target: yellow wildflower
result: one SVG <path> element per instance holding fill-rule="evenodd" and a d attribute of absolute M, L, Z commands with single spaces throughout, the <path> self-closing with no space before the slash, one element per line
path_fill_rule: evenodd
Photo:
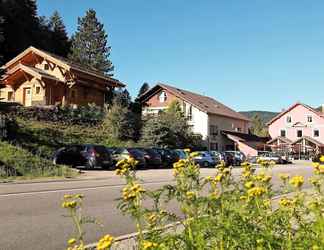
<path fill-rule="evenodd" d="M 184 152 L 188 154 L 191 152 L 191 149 L 187 148 L 188 149 L 184 149 Z"/>
<path fill-rule="evenodd" d="M 76 239 L 74 238 L 72 238 L 68 240 L 68 244 L 71 245 L 75 244 L 76 243 Z"/>
<path fill-rule="evenodd" d="M 100 239 L 97 245 L 97 250 L 109 250 L 113 242 L 114 238 L 108 234 L 106 235 Z"/>
<path fill-rule="evenodd" d="M 230 173 L 230 169 L 228 168 L 226 168 L 222 170 L 222 173 L 226 175 L 229 175 Z"/>
<path fill-rule="evenodd" d="M 154 213 L 152 213 L 152 214 L 148 216 L 148 222 L 151 224 L 155 224 L 157 220 L 157 215 Z"/>
<path fill-rule="evenodd" d="M 207 176 L 205 179 L 205 181 L 206 181 L 210 182 L 212 179 L 212 177 L 211 176 Z"/>
<path fill-rule="evenodd" d="M 266 189 L 262 187 L 254 187 L 250 189 L 247 192 L 249 197 L 253 197 L 262 196 L 265 192 L 266 194 Z"/>
<path fill-rule="evenodd" d="M 224 175 L 220 173 L 219 175 L 218 173 L 218 175 L 214 177 L 214 180 L 217 184 L 217 182 L 221 182 L 223 179 Z"/>
<path fill-rule="evenodd" d="M 324 155 L 322 155 L 319 160 L 321 161 L 319 162 L 324 162 Z"/>
<path fill-rule="evenodd" d="M 144 242 L 143 240 L 143 249 L 146 250 L 152 250 L 156 248 L 157 246 L 158 248 L 158 244 L 150 241 L 145 240 Z"/>
<path fill-rule="evenodd" d="M 247 200 L 247 196 L 240 196 L 240 200 Z"/>
<path fill-rule="evenodd" d="M 246 182 L 244 186 L 248 189 L 252 188 L 256 185 L 251 181 L 247 182 Z"/>
<path fill-rule="evenodd" d="M 186 195 L 188 199 L 194 199 L 196 196 L 195 192 L 189 191 L 185 193 L 187 194 Z"/>
<path fill-rule="evenodd" d="M 261 181 L 267 183 L 273 178 L 269 175 L 267 175 L 263 177 Z"/>
<path fill-rule="evenodd" d="M 66 201 L 62 203 L 62 207 L 65 208 L 71 208 L 72 209 L 76 207 L 77 206 L 77 202 L 75 201 Z"/>
<path fill-rule="evenodd" d="M 304 181 L 304 177 L 302 176 L 295 176 L 290 180 L 290 184 L 294 186 L 299 188 L 300 187 L 303 185 Z"/>
<path fill-rule="evenodd" d="M 191 154 L 190 152 L 190 157 L 193 158 L 200 156 L 200 153 L 198 152 L 192 152 Z"/>
<path fill-rule="evenodd" d="M 295 202 L 291 199 L 284 197 L 283 199 L 282 197 L 279 201 L 279 205 L 283 207 L 291 207 L 294 203 Z"/>
<path fill-rule="evenodd" d="M 139 196 L 140 196 L 141 193 L 145 192 L 145 189 L 140 186 L 139 184 L 133 183 L 134 184 L 124 187 L 122 192 L 123 194 L 123 198 L 124 200 L 128 200 L 133 199 Z"/>

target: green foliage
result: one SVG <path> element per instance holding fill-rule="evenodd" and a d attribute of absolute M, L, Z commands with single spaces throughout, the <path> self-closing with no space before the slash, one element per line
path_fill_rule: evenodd
<path fill-rule="evenodd" d="M 179 101 L 177 100 L 175 100 L 171 102 L 168 106 L 166 110 L 166 113 L 171 115 L 175 114 L 174 115 L 179 118 L 184 117 L 184 113 L 183 113 L 181 105 Z"/>
<path fill-rule="evenodd" d="M 128 108 L 116 103 L 114 103 L 109 110 L 103 122 L 102 126 L 103 130 L 107 132 L 110 137 L 119 140 L 134 140 L 137 134 L 136 127 L 139 122 L 138 120 L 138 116 L 129 109 Z"/>
<path fill-rule="evenodd" d="M 49 29 L 52 33 L 51 40 L 54 45 L 55 43 L 55 46 L 53 46 L 52 52 L 57 55 L 59 55 L 65 57 L 69 54 L 71 45 L 66 30 L 66 28 L 58 11 L 55 11 L 51 17 L 49 19 Z"/>
<path fill-rule="evenodd" d="M 63 124 L 70 125 L 74 124 L 83 125 L 89 126 L 98 124 L 102 121 L 104 116 L 104 112 L 101 107 L 99 107 L 93 104 L 88 104 L 88 105 L 75 108 L 71 106 L 66 106 L 60 107 L 62 106 L 47 108 L 49 107 L 17 107 L 15 111 L 15 115 L 22 118 L 26 119 L 42 121 L 58 122 Z"/>
<path fill-rule="evenodd" d="M 146 83 L 142 83 L 144 84 L 140 87 L 137 97 L 137 98 L 141 96 L 143 94 L 150 89 L 149 84 L 145 82 Z"/>
<path fill-rule="evenodd" d="M 36 1 L 32 0 L 0 0 L 0 15 L 4 20 L 2 27 L 3 35 L 6 41 L 0 47 L 0 53 L 3 57 L 3 61 L 5 62 L 10 60 L 30 46 L 32 46 L 52 52 L 65 57 L 70 47 L 63 22 L 56 14 L 49 22 L 46 17 L 39 17 L 37 14 L 37 8 Z"/>
<path fill-rule="evenodd" d="M 185 117 L 184 116 L 179 102 L 172 102 L 165 112 L 163 112 L 157 116 L 153 117 L 149 117 L 146 121 L 143 128 L 142 133 L 141 143 L 146 146 L 151 147 L 159 147 L 180 148 L 184 148 L 189 146 L 193 146 L 195 148 L 202 147 L 202 139 L 192 133 Z"/>
<path fill-rule="evenodd" d="M 122 89 L 124 90 L 119 90 L 114 92 L 113 101 L 114 104 L 124 107 L 128 108 L 131 104 L 131 97 L 127 89 Z"/>
<path fill-rule="evenodd" d="M 69 56 L 70 59 L 75 62 L 90 68 L 95 69 L 103 73 L 107 74 L 113 70 L 113 66 L 111 62 L 108 58 L 110 54 L 111 47 L 107 43 L 107 35 L 104 29 L 104 25 L 99 22 L 96 16 L 96 12 L 92 9 L 89 9 L 84 17 L 78 19 L 78 25 L 77 32 L 73 35 L 72 40 L 72 44 L 71 53 Z"/>
<path fill-rule="evenodd" d="M 258 136 L 264 137 L 268 136 L 268 131 L 261 119 L 257 114 L 252 118 L 252 125 L 250 130 L 252 134 L 254 134 Z"/>
<path fill-rule="evenodd" d="M 58 166 L 54 165 L 51 161 L 43 159 L 38 156 L 33 154 L 22 148 L 15 146 L 3 141 L 0 141 L 0 177 L 23 176 L 28 177 L 61 176 L 71 176 L 73 173 L 73 171 L 66 167 L 62 166 Z"/>
<path fill-rule="evenodd" d="M 263 111 L 241 111 L 243 112 L 238 112 L 244 115 L 250 119 L 251 119 L 256 115 L 258 115 L 260 118 L 263 124 L 265 124 L 278 114 L 277 112 Z"/>

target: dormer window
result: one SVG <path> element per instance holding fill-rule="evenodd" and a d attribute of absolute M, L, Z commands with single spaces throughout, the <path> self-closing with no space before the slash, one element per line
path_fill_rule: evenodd
<path fill-rule="evenodd" d="M 291 116 L 287 116 L 286 118 L 286 122 L 289 123 L 293 122 L 292 121 L 292 120 Z"/>
<path fill-rule="evenodd" d="M 161 103 L 166 101 L 167 99 L 167 95 L 165 91 L 162 91 L 159 96 L 159 100 Z"/>
<path fill-rule="evenodd" d="M 44 70 L 49 70 L 49 64 L 45 63 L 47 64 L 44 64 Z"/>

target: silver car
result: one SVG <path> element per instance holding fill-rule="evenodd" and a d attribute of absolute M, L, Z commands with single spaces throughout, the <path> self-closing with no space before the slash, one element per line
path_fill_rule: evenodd
<path fill-rule="evenodd" d="M 199 151 L 198 154 L 199 152 L 198 156 L 197 156 L 193 158 L 195 162 L 196 163 L 200 165 L 202 167 L 213 167 L 217 164 L 216 163 L 214 159 L 210 154 L 209 152 L 205 151 Z"/>

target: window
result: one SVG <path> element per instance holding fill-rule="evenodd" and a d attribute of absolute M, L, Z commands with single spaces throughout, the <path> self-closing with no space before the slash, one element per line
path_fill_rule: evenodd
<path fill-rule="evenodd" d="M 210 134 L 213 139 L 215 139 L 217 137 L 218 133 L 218 126 L 216 125 L 210 125 Z"/>
<path fill-rule="evenodd" d="M 40 86 L 36 86 L 35 90 L 36 94 L 40 94 L 41 90 L 41 87 Z"/>
<path fill-rule="evenodd" d="M 308 123 L 312 123 L 313 121 L 312 116 L 310 115 L 307 116 L 307 121 Z"/>
<path fill-rule="evenodd" d="M 190 104 L 188 111 L 187 119 L 190 121 L 192 120 L 192 107 Z"/>
<path fill-rule="evenodd" d="M 237 132 L 241 132 L 241 128 L 239 127 L 237 127 L 236 130 Z"/>
<path fill-rule="evenodd" d="M 218 151 L 218 143 L 210 143 L 210 150 L 217 151 Z"/>
<path fill-rule="evenodd" d="M 297 137 L 299 138 L 303 136 L 302 130 L 297 130 Z"/>
<path fill-rule="evenodd" d="M 319 129 L 314 129 L 313 133 L 313 137 L 319 137 L 320 135 Z"/>
<path fill-rule="evenodd" d="M 280 136 L 282 137 L 286 137 L 286 130 L 280 130 Z"/>
<path fill-rule="evenodd" d="M 161 102 L 165 102 L 167 99 L 167 95 L 165 91 L 162 91 L 159 96 L 159 101 Z"/>
<path fill-rule="evenodd" d="M 44 68 L 45 70 L 49 70 L 49 64 L 44 64 Z"/>
<path fill-rule="evenodd" d="M 286 118 L 286 122 L 289 123 L 293 122 L 292 121 L 292 120 L 291 116 L 287 116 Z"/>
<path fill-rule="evenodd" d="M 13 91 L 8 91 L 8 97 L 7 95 L 8 101 L 13 101 Z"/>

